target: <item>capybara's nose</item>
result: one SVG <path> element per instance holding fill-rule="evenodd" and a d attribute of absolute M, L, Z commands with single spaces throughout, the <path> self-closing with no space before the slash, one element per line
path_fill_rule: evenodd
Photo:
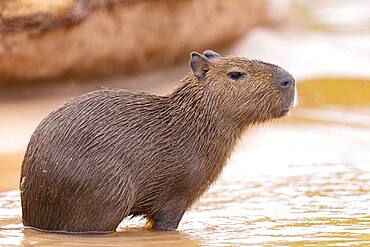
<path fill-rule="evenodd" d="M 296 87 L 295 86 L 295 80 L 291 74 L 290 74 L 286 71 L 282 69 L 278 71 L 277 76 L 277 80 L 276 82 L 279 87 L 280 88 L 284 90 L 285 90 Z"/>

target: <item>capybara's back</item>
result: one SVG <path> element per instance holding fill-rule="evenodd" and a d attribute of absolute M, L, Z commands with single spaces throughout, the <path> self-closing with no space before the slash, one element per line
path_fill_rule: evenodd
<path fill-rule="evenodd" d="M 77 233 L 114 231 L 120 222 L 127 216 L 144 216 L 151 222 L 155 230 L 172 230 L 176 229 L 184 213 L 209 187 L 217 178 L 241 135 L 248 125 L 284 116 L 293 105 L 295 89 L 294 80 L 290 74 L 277 66 L 257 61 L 234 57 L 222 57 L 213 51 L 207 51 L 203 54 L 192 53 L 190 65 L 192 71 L 181 81 L 181 85 L 172 93 L 166 96 L 160 96 L 117 89 L 103 89 L 75 98 L 48 115 L 39 125 L 31 137 L 22 166 L 20 184 L 23 222 L 25 226 L 46 231 Z"/>

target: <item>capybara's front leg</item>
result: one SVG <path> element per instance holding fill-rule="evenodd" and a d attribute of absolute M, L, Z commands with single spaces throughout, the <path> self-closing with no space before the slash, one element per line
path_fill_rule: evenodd
<path fill-rule="evenodd" d="M 171 207 L 167 207 L 163 209 L 162 209 L 155 214 L 152 219 L 152 229 L 156 231 L 171 231 L 176 230 L 180 222 L 185 211 L 185 210 L 181 209 L 178 207 L 173 206 Z"/>

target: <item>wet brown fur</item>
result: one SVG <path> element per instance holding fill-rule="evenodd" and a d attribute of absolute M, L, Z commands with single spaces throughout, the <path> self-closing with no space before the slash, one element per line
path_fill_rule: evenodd
<path fill-rule="evenodd" d="M 293 96 L 283 93 L 275 84 L 276 74 L 281 68 L 267 63 L 235 57 L 222 57 L 213 59 L 210 69 L 206 74 L 205 80 L 198 79 L 191 72 L 180 82 L 180 86 L 172 93 L 166 96 L 160 96 L 139 92 L 133 92 L 120 89 L 103 89 L 75 98 L 50 114 L 42 121 L 33 134 L 29 143 L 22 166 L 21 177 L 21 195 L 23 219 L 23 225 L 43 230 L 61 232 L 112 232 L 124 218 L 130 216 L 143 216 L 153 223 L 154 230 L 172 230 L 176 228 L 183 214 L 210 186 L 220 174 L 238 140 L 249 125 L 284 116 L 287 112 Z M 234 70 L 241 70 L 247 73 L 246 77 L 237 81 L 231 80 L 226 74 Z"/>

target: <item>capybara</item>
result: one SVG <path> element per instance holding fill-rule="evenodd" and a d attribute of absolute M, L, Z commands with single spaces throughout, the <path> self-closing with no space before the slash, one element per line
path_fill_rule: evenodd
<path fill-rule="evenodd" d="M 23 224 L 28 227 L 46 231 L 73 233 L 95 233 L 115 231 L 120 222 L 126 217 L 142 216 L 147 218 L 154 230 L 175 230 L 184 214 L 192 205 L 217 179 L 238 141 L 248 126 L 286 115 L 293 105 L 295 97 L 295 80 L 287 71 L 275 65 L 259 61 L 229 56 L 224 57 L 215 52 L 209 50 L 201 54 L 192 51 L 190 61 L 190 71 L 173 92 L 165 96 L 159 96 L 142 92 L 134 92 L 121 89 L 100 89 L 73 99 L 49 114 L 39 125 L 34 132 L 29 142 L 22 165 L 20 184 Z"/>

